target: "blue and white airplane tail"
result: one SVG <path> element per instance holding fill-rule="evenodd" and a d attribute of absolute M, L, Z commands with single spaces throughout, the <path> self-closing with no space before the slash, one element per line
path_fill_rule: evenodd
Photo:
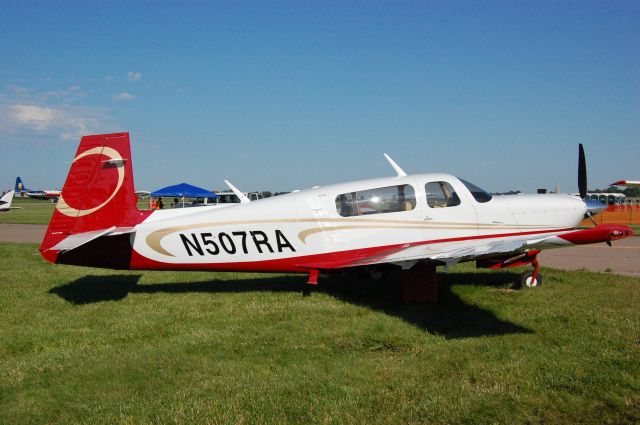
<path fill-rule="evenodd" d="M 16 178 L 15 187 L 14 189 L 16 193 L 20 193 L 29 191 L 24 184 L 19 176 L 17 177 Z"/>

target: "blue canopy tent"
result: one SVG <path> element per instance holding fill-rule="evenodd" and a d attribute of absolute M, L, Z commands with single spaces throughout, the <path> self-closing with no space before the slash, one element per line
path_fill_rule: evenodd
<path fill-rule="evenodd" d="M 155 191 L 151 193 L 152 197 L 182 197 L 182 205 L 184 208 L 184 202 L 185 198 L 216 198 L 219 196 L 210 191 L 185 183 L 166 187 Z"/>

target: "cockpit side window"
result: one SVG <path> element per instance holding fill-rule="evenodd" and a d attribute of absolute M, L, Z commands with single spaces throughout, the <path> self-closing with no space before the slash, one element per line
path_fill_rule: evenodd
<path fill-rule="evenodd" d="M 425 185 L 425 190 L 427 201 L 427 205 L 431 208 L 437 208 L 454 207 L 460 205 L 461 201 L 453 188 L 449 183 L 442 181 L 438 181 L 434 182 L 430 182 Z"/>
<path fill-rule="evenodd" d="M 459 179 L 467 188 L 470 192 L 476 201 L 480 203 L 484 203 L 488 202 L 492 199 L 492 195 L 487 192 L 481 188 L 463 179 Z"/>
<path fill-rule="evenodd" d="M 347 193 L 338 195 L 335 200 L 337 213 L 343 217 L 405 211 L 410 211 L 414 209 L 416 205 L 416 201 L 414 188 L 410 185 L 405 184 Z"/>

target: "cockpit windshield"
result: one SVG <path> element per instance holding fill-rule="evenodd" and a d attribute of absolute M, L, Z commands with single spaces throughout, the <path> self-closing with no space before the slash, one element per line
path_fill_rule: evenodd
<path fill-rule="evenodd" d="M 488 202 L 492 199 L 492 195 L 487 192 L 479 187 L 463 179 L 459 179 L 467 188 L 471 193 L 475 200 L 480 203 L 484 203 Z"/>

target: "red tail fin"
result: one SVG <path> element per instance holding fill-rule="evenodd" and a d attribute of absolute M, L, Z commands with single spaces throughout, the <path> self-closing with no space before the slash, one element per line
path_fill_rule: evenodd
<path fill-rule="evenodd" d="M 43 256 L 54 263 L 58 252 L 49 250 L 70 235 L 108 229 L 112 227 L 131 227 L 144 220 L 149 212 L 137 210 L 137 197 L 134 192 L 133 175 L 129 137 L 128 133 L 111 134 L 84 136 L 73 160 L 59 200 L 40 248 Z"/>

